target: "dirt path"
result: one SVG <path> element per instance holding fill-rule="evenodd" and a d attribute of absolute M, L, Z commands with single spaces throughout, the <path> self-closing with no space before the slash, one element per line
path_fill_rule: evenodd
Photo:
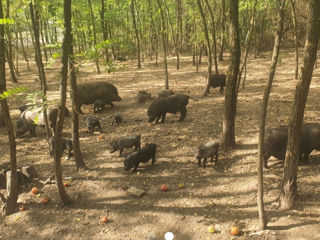
<path fill-rule="evenodd" d="M 139 90 L 148 90 L 154 96 L 164 88 L 163 71 L 161 67 L 145 61 L 141 70 L 136 70 L 135 63 L 130 62 L 118 63 L 122 70 L 113 74 L 94 74 L 93 64 L 82 64 L 79 70 L 78 82 L 97 80 L 106 80 L 116 86 L 123 101 L 115 103 L 116 109 L 107 109 L 104 113 L 93 114 L 92 106 L 84 107 L 84 114 L 80 118 L 80 129 L 81 145 L 89 171 L 76 172 L 73 157 L 69 161 L 62 159 L 63 176 L 72 177 L 71 186 L 66 190 L 74 201 L 73 207 L 62 207 L 55 184 L 47 185 L 41 188 L 41 196 L 48 196 L 50 201 L 46 206 L 39 203 L 41 198 L 33 196 L 29 193 L 31 186 L 23 193 L 19 195 L 19 203 L 26 205 L 26 210 L 4 218 L 0 217 L 0 239 L 131 239 L 135 240 L 148 239 L 164 239 L 164 234 L 169 231 L 175 234 L 175 239 L 309 239 L 319 239 L 320 191 L 318 187 L 320 180 L 319 153 L 315 152 L 311 154 L 310 165 L 299 167 L 297 209 L 289 211 L 280 211 L 273 207 L 277 201 L 282 174 L 281 162 L 275 159 L 269 159 L 270 169 L 264 170 L 265 178 L 265 203 L 272 233 L 261 236 L 248 236 L 259 225 L 256 204 L 257 171 L 256 171 L 258 120 L 262 95 L 268 74 L 270 55 L 266 56 L 258 59 L 249 59 L 246 86 L 238 95 L 238 114 L 236 120 L 236 133 L 237 149 L 227 154 L 220 152 L 218 164 L 208 163 L 207 170 L 197 166 L 194 154 L 198 145 L 210 139 L 219 139 L 221 135 L 224 97 L 217 89 L 212 89 L 209 97 L 189 102 L 187 116 L 184 122 L 178 124 L 179 115 L 167 115 L 167 121 L 165 125 L 148 124 L 146 111 L 149 104 L 135 105 L 135 96 Z M 283 53 L 282 64 L 278 67 L 268 109 L 268 127 L 287 123 L 296 82 L 293 78 L 294 74 L 294 54 Z M 109 154 L 109 142 L 116 137 L 138 133 L 142 135 L 142 144 L 154 142 L 159 146 L 155 165 L 151 167 L 149 162 L 141 166 L 137 174 L 124 171 L 122 158 L 117 153 Z M 53 161 L 49 154 L 44 129 L 37 128 L 37 137 L 32 138 L 28 135 L 17 140 L 17 157 L 19 166 L 34 165 L 43 180 L 47 178 L 53 173 Z M 200 96 L 205 85 L 205 79 L 201 73 L 196 73 L 189 57 L 182 58 L 181 70 L 176 72 L 174 60 L 170 61 L 170 88 L 176 92 L 186 93 L 196 98 Z M 320 73 L 317 67 L 312 83 L 305 114 L 305 122 L 319 122 L 320 83 L 319 79 Z M 51 98 L 57 98 L 59 74 L 59 62 L 51 68 L 47 69 L 50 94 Z M 103 129 L 103 134 L 86 134 L 84 120 L 87 115 L 95 115 L 100 119 Z M 23 70 L 20 79 L 21 85 L 33 88 L 39 84 L 34 82 L 36 73 L 34 64 L 32 73 Z M 0 129 L 0 141 L 1 149 L 0 164 L 9 160 L 6 134 L 5 129 Z M 114 112 L 120 112 L 127 123 L 116 126 L 110 126 Z M 18 106 L 23 104 L 22 100 L 14 101 L 10 100 L 11 111 L 14 121 L 19 117 Z M 129 195 L 125 190 L 131 186 L 145 190 L 145 194 L 139 198 Z M 233 225 L 239 226 L 245 233 L 240 237 L 233 237 L 228 233 Z M 70 138 L 70 118 L 65 121 L 64 135 Z M 103 215 L 109 215 L 110 222 L 104 225 L 99 221 Z M 160 192 L 160 184 L 167 184 L 169 192 Z M 216 233 L 212 234 L 208 233 L 208 228 L 211 224 L 215 227 Z M 227 62 L 220 66 L 221 72 L 227 72 Z M 207 67 L 204 62 L 199 70 L 204 73 Z M 179 188 L 178 184 L 184 184 L 184 188 Z M 124 156 L 131 151 L 126 150 Z"/>

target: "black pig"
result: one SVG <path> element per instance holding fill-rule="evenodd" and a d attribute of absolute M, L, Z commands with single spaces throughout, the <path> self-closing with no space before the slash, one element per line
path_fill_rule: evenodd
<path fill-rule="evenodd" d="M 121 137 L 111 142 L 110 141 L 111 150 L 110 148 L 110 153 L 112 153 L 118 150 L 120 150 L 119 156 L 121 156 L 124 149 L 125 148 L 130 148 L 133 146 L 135 146 L 135 150 L 140 149 L 141 147 L 141 142 L 140 144 L 141 139 L 141 135 L 130 135 L 132 136 L 127 136 Z"/>
<path fill-rule="evenodd" d="M 220 87 L 220 92 L 222 92 L 223 91 L 226 84 L 226 75 L 224 74 L 213 74 L 215 75 L 211 75 L 210 80 L 210 87 L 214 88 L 219 87 Z"/>
<path fill-rule="evenodd" d="M 113 125 L 115 123 L 118 125 L 123 122 L 122 115 L 121 117 L 120 112 L 119 114 L 118 112 L 114 114 L 112 123 L 110 124 Z"/>
<path fill-rule="evenodd" d="M 111 104 L 109 105 L 113 106 L 112 101 L 120 101 L 122 100 L 120 96 L 118 94 L 117 88 L 113 85 L 109 83 L 105 82 L 89 82 L 91 83 L 86 83 L 78 85 L 77 105 L 80 113 L 82 113 L 81 108 L 82 104 L 94 104 L 95 100 L 98 99 L 103 99 L 108 102 L 105 104 Z"/>
<path fill-rule="evenodd" d="M 152 159 L 152 161 L 151 165 L 153 165 L 155 161 L 155 158 L 157 146 L 156 144 L 148 144 L 145 146 L 137 151 L 135 151 L 131 153 L 125 158 L 124 163 L 124 169 L 127 170 L 131 169 L 133 166 L 134 168 L 133 172 L 136 172 L 137 169 L 141 161 L 142 162 L 146 162 L 151 159 Z"/>
<path fill-rule="evenodd" d="M 85 121 L 86 123 L 87 129 L 88 127 L 88 132 L 93 133 L 95 128 L 97 127 L 100 133 L 102 133 L 102 128 L 98 119 L 99 118 L 93 117 L 86 117 Z"/>
<path fill-rule="evenodd" d="M 211 162 L 213 162 L 213 158 L 215 155 L 215 163 L 217 163 L 218 159 L 219 142 L 217 141 L 209 141 L 209 142 L 199 145 L 197 155 L 196 153 L 196 158 L 198 161 L 198 166 L 200 166 L 201 160 L 203 157 L 204 161 L 203 167 L 206 168 L 207 158 L 209 157 L 211 158 Z"/>
<path fill-rule="evenodd" d="M 266 130 L 264 141 L 264 167 L 268 168 L 267 164 L 267 160 L 272 156 L 280 160 L 284 160 L 285 158 L 287 144 L 288 138 L 288 126 L 277 126 L 279 127 L 270 128 Z M 314 123 L 303 123 L 301 129 L 301 144 L 300 148 L 301 150 L 299 163 L 308 163 L 309 154 L 314 150 L 320 151 L 320 124 Z"/>
<path fill-rule="evenodd" d="M 156 125 L 159 121 L 161 117 L 161 119 L 160 123 L 164 123 L 165 121 L 166 113 L 171 113 L 175 114 L 179 111 L 181 115 L 179 121 L 179 122 L 183 121 L 185 117 L 187 112 L 186 105 L 188 104 L 189 100 L 189 96 L 184 94 L 175 94 L 177 95 L 172 95 L 168 97 L 156 99 L 153 102 L 149 107 L 147 113 L 149 118 L 148 122 L 153 122 L 156 118 Z"/>
<path fill-rule="evenodd" d="M 61 143 L 61 150 L 60 155 L 61 153 L 61 156 L 65 149 L 66 150 L 68 151 L 68 156 L 70 157 L 72 156 L 72 152 L 73 148 L 72 140 L 68 139 L 66 139 L 62 138 Z M 50 151 L 50 155 L 53 156 L 54 154 L 54 137 L 50 137 L 49 140 Z"/>

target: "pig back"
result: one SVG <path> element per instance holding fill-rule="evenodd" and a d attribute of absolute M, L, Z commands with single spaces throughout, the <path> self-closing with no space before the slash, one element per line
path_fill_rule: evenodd
<path fill-rule="evenodd" d="M 175 94 L 177 95 L 172 95 L 166 98 L 164 98 L 165 106 L 166 110 L 171 113 L 175 113 L 185 108 L 189 101 L 189 96 L 184 94 Z"/>
<path fill-rule="evenodd" d="M 107 99 L 111 101 L 121 101 L 121 99 L 119 95 L 118 94 L 117 88 L 113 85 L 106 82 L 89 82 L 91 83 L 86 83 L 78 85 L 78 93 L 77 100 L 78 104 L 90 104 L 94 103 L 95 100 L 100 98 L 105 99 Z"/>

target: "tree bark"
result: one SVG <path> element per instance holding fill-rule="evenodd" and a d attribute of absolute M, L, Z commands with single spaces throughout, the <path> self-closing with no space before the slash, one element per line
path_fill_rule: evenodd
<path fill-rule="evenodd" d="M 295 61 L 296 65 L 295 70 L 295 78 L 296 80 L 298 79 L 299 69 L 298 71 L 299 65 L 299 61 L 298 44 L 298 26 L 296 12 L 296 1 L 294 0 L 290 0 L 291 7 L 292 11 L 293 23 L 294 32 L 295 48 Z"/>
<path fill-rule="evenodd" d="M 164 1 L 164 4 L 166 11 L 167 20 L 169 24 L 170 30 L 172 36 L 174 47 L 174 51 L 177 58 L 177 62 L 176 69 L 179 70 L 180 66 L 180 59 L 178 46 L 177 39 L 176 35 L 175 35 L 172 23 L 170 19 L 170 14 L 169 9 L 167 5 L 166 0 L 162 0 Z"/>
<path fill-rule="evenodd" d="M 213 53 L 213 57 L 215 69 L 215 74 L 217 75 L 219 74 L 218 70 L 217 55 L 217 50 L 216 37 L 215 24 L 215 20 L 213 12 L 209 4 L 208 0 L 204 0 L 205 4 L 208 9 L 211 19 L 212 31 L 212 36 L 213 42 L 212 47 Z"/>
<path fill-rule="evenodd" d="M 101 20 L 101 26 L 103 38 L 104 41 L 107 41 L 107 26 L 104 15 L 105 11 L 106 11 L 105 6 L 104 0 L 101 0 L 101 10 L 100 14 Z M 106 62 L 109 62 L 110 61 L 109 56 L 108 46 L 105 47 L 105 52 Z"/>
<path fill-rule="evenodd" d="M 96 48 L 97 42 L 96 35 L 95 20 L 93 11 L 92 7 L 91 0 L 87 0 L 88 2 L 89 7 L 90 11 L 91 18 L 93 29 L 93 43 L 95 51 L 95 61 L 97 69 L 97 73 L 99 74 L 101 73 L 99 65 L 99 54 Z"/>
<path fill-rule="evenodd" d="M 303 66 L 301 69 L 301 76 L 297 85 L 295 94 L 291 109 L 291 113 L 289 119 L 288 138 L 282 183 L 280 197 L 280 209 L 290 209 L 294 207 L 297 193 L 297 174 L 298 162 L 300 154 L 301 131 L 301 127 L 303 120 L 305 106 L 310 86 L 315 62 L 317 56 L 317 52 L 320 35 L 320 0 L 309 0 L 309 13 L 307 29 L 307 37 L 304 52 Z"/>
<path fill-rule="evenodd" d="M 73 50 L 73 46 L 72 41 L 71 39 L 70 55 L 70 59 L 69 63 L 70 63 L 71 74 L 70 79 L 69 78 L 71 88 L 70 97 L 72 104 L 72 133 L 73 149 L 75 161 L 77 169 L 78 172 L 79 168 L 83 170 L 88 169 L 83 159 L 83 158 L 80 146 L 79 135 L 79 110 L 76 103 L 77 89 L 76 73 L 75 68 Z M 72 35 L 71 38 L 72 40 Z"/>
<path fill-rule="evenodd" d="M 237 99 L 237 95 L 236 91 L 237 81 L 239 70 L 241 52 L 240 49 L 240 36 L 239 31 L 238 8 L 239 4 L 238 0 L 229 0 L 229 6 L 230 28 L 230 35 L 231 49 L 230 53 L 231 57 L 231 61 L 228 72 L 225 94 L 225 106 L 223 122 L 223 131 L 222 144 L 225 151 L 232 149 L 235 145 L 235 122 Z"/>
<path fill-rule="evenodd" d="M 40 47 L 39 32 L 39 18 L 38 5 L 37 7 L 38 2 L 36 0 L 35 5 L 36 3 L 35 8 L 32 2 L 32 0 L 29 4 L 31 21 L 32 21 L 32 25 L 34 34 L 35 48 L 35 60 L 37 65 L 38 73 L 41 85 L 41 88 L 43 92 L 43 100 L 42 98 L 43 106 L 43 114 L 45 125 L 45 127 L 47 134 L 48 139 L 51 135 L 51 133 L 49 127 L 47 113 L 47 105 L 46 96 L 47 86 L 44 68 L 43 66 Z"/>
<path fill-rule="evenodd" d="M 8 106 L 6 99 L 0 100 L 1 106 L 1 112 L 7 129 L 9 141 L 10 151 L 10 162 L 11 174 L 10 179 L 11 183 L 8 197 L 4 206 L 4 212 L 7 216 L 12 213 L 16 210 L 17 206 L 18 193 L 17 172 L 16 148 L 15 136 L 14 135 L 12 123 Z M 6 89 L 5 66 L 5 53 L 4 30 L 4 25 L 0 23 L 0 83 L 0 93 L 2 94 Z M 2 5 L 2 1 L 0 1 L 0 19 L 4 18 Z"/>
<path fill-rule="evenodd" d="M 7 38 L 8 45 L 6 51 L 7 51 L 5 55 L 7 59 L 10 71 L 11 77 L 12 82 L 16 83 L 18 82 L 16 76 L 14 69 L 13 56 L 12 58 L 13 53 L 12 48 L 12 41 L 10 28 L 9 24 L 6 24 L 5 26 Z M 10 18 L 10 11 L 9 13 L 10 8 L 10 4 L 9 0 L 6 0 L 6 18 Z"/>
<path fill-rule="evenodd" d="M 48 62 L 48 56 L 46 47 L 46 43 L 44 39 L 43 28 L 43 21 L 39 16 L 39 23 L 40 33 L 42 44 L 43 50 L 45 57 L 46 62 Z"/>
<path fill-rule="evenodd" d="M 208 31 L 207 23 L 203 9 L 201 4 L 201 0 L 197 0 L 197 2 L 198 8 L 200 13 L 204 28 L 205 38 L 207 43 L 208 59 L 208 79 L 205 90 L 203 94 L 203 96 L 207 96 L 208 92 L 209 92 L 211 75 L 212 71 L 212 61 L 211 46 Z"/>
<path fill-rule="evenodd" d="M 134 0 L 131 0 L 130 9 L 131 7 L 132 20 L 135 33 L 137 44 L 137 59 L 138 57 L 137 68 L 140 69 L 141 69 L 141 65 L 140 52 L 140 40 L 139 33 L 137 27 L 135 15 L 135 13 Z"/>
<path fill-rule="evenodd" d="M 259 216 L 259 229 L 262 230 L 266 228 L 267 224 L 267 220 L 266 215 L 264 210 L 263 193 L 263 171 L 264 153 L 263 148 L 264 142 L 265 128 L 265 124 L 267 112 L 268 101 L 275 73 L 276 70 L 281 43 L 283 31 L 284 20 L 285 6 L 285 0 L 281 1 L 282 0 L 277 0 L 277 9 L 279 9 L 277 15 L 277 25 L 275 33 L 275 39 L 273 53 L 269 73 L 269 77 L 267 85 L 264 94 L 262 103 L 261 114 L 261 120 L 259 130 L 258 158 L 258 187 L 257 200 Z"/>
<path fill-rule="evenodd" d="M 221 30 L 221 35 L 220 39 L 221 37 L 220 44 L 220 50 L 218 59 L 219 61 L 223 61 L 223 56 L 225 41 L 225 28 L 226 22 L 225 5 L 225 0 L 221 0 L 222 15 Z"/>
<path fill-rule="evenodd" d="M 27 68 L 29 72 L 30 70 L 29 61 L 27 53 L 24 46 L 24 42 L 23 40 L 21 28 L 19 23 L 17 23 L 17 29 L 19 36 L 21 47 L 23 56 L 27 64 Z"/>
<path fill-rule="evenodd" d="M 166 35 L 165 30 L 166 32 L 165 25 L 164 14 L 163 12 L 161 0 L 157 0 L 158 6 L 160 8 L 161 24 L 162 43 L 163 49 L 164 67 L 165 73 L 165 89 L 168 90 L 169 90 L 168 74 L 167 57 L 167 50 L 166 39 Z"/>
<path fill-rule="evenodd" d="M 59 192 L 60 198 L 64 205 L 70 205 L 71 201 L 66 192 L 62 182 L 61 159 L 60 148 L 61 150 L 61 145 L 62 133 L 64 118 L 66 98 L 66 92 L 68 73 L 68 61 L 70 53 L 71 45 L 71 0 L 64 0 L 64 38 L 62 48 L 63 53 L 62 54 L 62 61 L 61 76 L 59 90 L 59 97 L 58 110 L 55 135 L 54 142 L 55 146 L 54 153 L 54 161 L 56 182 Z"/>

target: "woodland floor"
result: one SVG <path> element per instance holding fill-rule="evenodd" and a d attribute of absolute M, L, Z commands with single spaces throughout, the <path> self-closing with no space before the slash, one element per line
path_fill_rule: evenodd
<path fill-rule="evenodd" d="M 26 210 L 6 217 L 0 216 L 0 239 L 60 239 L 109 239 L 122 240 L 163 239 L 166 232 L 172 232 L 178 240 L 195 239 L 304 239 L 313 240 L 320 239 L 319 227 L 320 221 L 320 154 L 316 151 L 311 154 L 309 165 L 299 166 L 298 177 L 298 197 L 296 209 L 288 211 L 279 211 L 275 206 L 278 200 L 283 168 L 281 162 L 273 158 L 269 160 L 269 170 L 264 169 L 265 206 L 269 222 L 270 232 L 260 236 L 248 236 L 258 226 L 258 216 L 256 204 L 257 184 L 257 142 L 260 106 L 268 75 L 271 53 L 266 53 L 257 59 L 249 58 L 247 70 L 246 87 L 239 92 L 236 125 L 236 149 L 228 153 L 221 152 L 216 166 L 209 162 L 206 170 L 197 166 L 194 155 L 198 145 L 212 139 L 221 138 L 224 96 L 216 89 L 211 89 L 211 94 L 205 98 L 199 98 L 205 87 L 206 58 L 204 59 L 198 74 L 189 57 L 182 57 L 181 69 L 176 71 L 174 58 L 170 58 L 169 71 L 170 88 L 175 92 L 186 93 L 200 100 L 198 101 L 189 100 L 187 117 L 183 123 L 177 122 L 179 115 L 167 114 L 166 125 L 147 124 L 147 108 L 150 103 L 135 105 L 135 96 L 139 90 L 148 90 L 155 97 L 158 91 L 165 89 L 162 65 L 157 66 L 151 61 L 142 62 L 142 70 L 136 70 L 136 62 L 118 62 L 116 66 L 118 71 L 112 74 L 96 74 L 92 63 L 82 63 L 79 68 L 78 83 L 96 80 L 108 81 L 116 86 L 123 100 L 115 103 L 116 107 L 94 115 L 100 119 L 104 133 L 87 134 L 84 120 L 86 116 L 93 115 L 93 106 L 83 106 L 84 114 L 80 116 L 80 139 L 85 161 L 90 170 L 77 172 L 73 157 L 69 160 L 62 159 L 63 176 L 72 177 L 71 186 L 66 189 L 68 194 L 75 201 L 71 207 L 63 207 L 60 201 L 56 184 L 46 185 L 40 188 L 40 197 L 30 194 L 31 185 L 19 195 L 18 203 L 25 205 Z M 296 83 L 294 79 L 294 50 L 282 52 L 281 62 L 277 69 L 269 103 L 267 125 L 274 126 L 287 123 Z M 150 162 L 140 166 L 138 173 L 134 174 L 123 169 L 123 158 L 118 157 L 118 153 L 109 154 L 109 142 L 117 137 L 137 133 L 142 134 L 142 145 L 152 142 L 158 144 L 157 158 L 154 166 L 150 166 Z M 37 137 L 31 138 L 29 134 L 22 138 L 17 139 L 17 157 L 19 166 L 34 165 L 43 181 L 53 174 L 53 161 L 50 156 L 44 129 L 37 127 Z M 318 66 L 314 73 L 305 113 L 305 122 L 319 122 L 320 82 L 320 72 Z M 24 65 L 20 65 L 19 85 L 13 85 L 8 79 L 8 87 L 21 86 L 39 89 L 36 67 L 32 62 L 32 71 L 28 72 Z M 60 61 L 46 68 L 50 98 L 57 98 L 60 75 Z M 9 151 L 6 131 L 3 127 L 0 131 L 0 164 L 9 161 Z M 14 123 L 19 117 L 18 106 L 27 103 L 23 100 L 10 100 L 9 103 Z M 145 194 L 139 198 L 127 193 L 125 189 L 131 186 L 146 190 Z M 117 126 L 110 126 L 114 112 L 120 112 L 126 122 Z M 71 138 L 71 118 L 65 118 L 64 136 Z M 232 237 L 229 232 L 233 225 L 239 226 L 244 233 L 239 237 Z M 42 196 L 48 196 L 50 201 L 46 206 L 39 203 Z M 220 63 L 220 72 L 226 73 L 228 62 Z M 104 224 L 99 221 L 104 214 L 109 216 L 109 223 Z M 160 192 L 161 183 L 170 187 L 168 192 Z M 210 225 L 214 226 L 217 232 L 213 234 L 207 233 Z M 177 186 L 182 183 L 186 186 L 181 189 Z M 70 110 L 70 101 L 68 97 L 67 105 Z M 125 151 L 125 155 L 129 153 L 131 149 Z"/>

